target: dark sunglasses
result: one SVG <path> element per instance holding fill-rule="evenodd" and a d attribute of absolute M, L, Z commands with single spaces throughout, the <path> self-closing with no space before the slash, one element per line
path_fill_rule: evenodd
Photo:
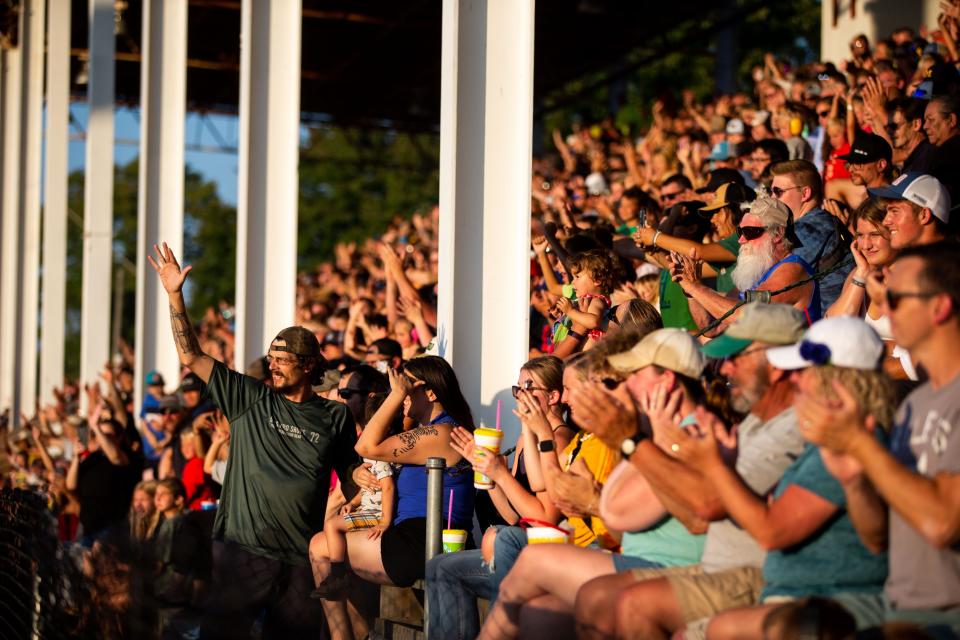
<path fill-rule="evenodd" d="M 829 109 L 825 111 L 818 111 L 817 114 L 818 116 L 823 117 L 828 117 L 830 113 Z"/>
<path fill-rule="evenodd" d="M 682 192 L 668 193 L 661 193 L 660 197 L 661 201 L 671 201 L 679 197 L 683 193 Z"/>
<path fill-rule="evenodd" d="M 774 197 L 778 199 L 782 197 L 784 193 L 790 190 L 797 189 L 801 189 L 804 187 L 801 185 L 784 188 L 773 186 L 770 190 Z"/>
<path fill-rule="evenodd" d="M 548 389 L 534 386 L 532 380 L 527 380 L 522 386 L 514 385 L 511 388 L 512 394 L 514 398 L 518 398 L 518 395 L 521 390 L 526 391 L 548 391 Z"/>
<path fill-rule="evenodd" d="M 604 316 L 607 321 L 619 325 L 616 317 L 616 313 L 620 305 L 615 305 L 610 307 L 604 312 Z"/>
<path fill-rule="evenodd" d="M 738 236 L 750 240 L 754 240 L 762 236 L 767 231 L 766 227 L 760 226 L 738 226 L 737 229 Z"/>
<path fill-rule="evenodd" d="M 348 400 L 354 396 L 360 395 L 364 395 L 367 393 L 361 390 L 345 388 L 340 388 L 342 389 L 338 389 L 338 395 L 341 399 Z"/>
<path fill-rule="evenodd" d="M 895 311 L 898 307 L 900 302 L 903 298 L 922 298 L 927 299 L 939 295 L 940 292 L 897 292 L 893 291 L 888 288 L 885 293 L 885 299 L 888 307 L 891 311 Z"/>

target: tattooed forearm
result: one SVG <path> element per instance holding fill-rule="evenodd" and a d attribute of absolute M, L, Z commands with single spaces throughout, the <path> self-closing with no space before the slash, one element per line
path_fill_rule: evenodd
<path fill-rule="evenodd" d="M 403 444 L 399 447 L 393 450 L 393 455 L 395 458 L 414 449 L 418 441 L 425 436 L 437 436 L 439 433 L 435 426 L 421 426 L 406 432 L 401 433 L 397 436 Z"/>
<path fill-rule="evenodd" d="M 178 311 L 170 304 L 170 316 L 174 339 L 178 349 L 181 354 L 189 356 L 194 356 L 202 354 L 197 336 L 185 311 L 184 312 Z"/>

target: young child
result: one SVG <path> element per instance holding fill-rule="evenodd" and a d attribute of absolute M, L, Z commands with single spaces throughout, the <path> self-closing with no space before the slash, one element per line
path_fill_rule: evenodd
<path fill-rule="evenodd" d="M 574 296 L 566 295 L 560 297 L 556 304 L 557 310 L 565 316 L 560 322 L 562 326 L 569 326 L 568 320 L 585 328 L 589 337 L 598 340 L 604 333 L 601 331 L 603 316 L 610 304 L 609 294 L 614 287 L 615 282 L 614 265 L 608 253 L 598 250 L 592 250 L 570 258 L 570 263 L 573 279 L 572 286 Z M 557 341 L 556 332 L 553 340 Z M 565 335 L 569 335 L 569 328 Z"/>
<path fill-rule="evenodd" d="M 339 515 L 330 518 L 324 524 L 324 529 L 313 536 L 309 546 L 309 555 L 314 572 L 316 589 L 310 596 L 319 599 L 334 599 L 347 587 L 348 575 L 346 561 L 347 545 L 346 534 L 351 531 L 368 530 L 368 539 L 378 539 L 393 521 L 395 489 L 392 466 L 388 463 L 364 458 L 364 462 L 369 464 L 371 473 L 377 478 L 380 486 L 378 490 L 362 490 L 342 508 Z M 388 394 L 382 393 L 369 397 L 365 407 L 365 424 L 384 400 Z M 320 558 L 330 559 L 330 572 L 323 581 L 319 581 L 315 560 Z"/>

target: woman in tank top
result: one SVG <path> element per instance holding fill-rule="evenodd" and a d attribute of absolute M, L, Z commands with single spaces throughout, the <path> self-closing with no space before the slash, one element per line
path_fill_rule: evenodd
<path fill-rule="evenodd" d="M 887 210 L 881 199 L 871 197 L 865 200 L 854 212 L 852 218 L 856 239 L 851 246 L 851 251 L 856 263 L 855 268 L 848 275 L 840 295 L 827 311 L 824 317 L 849 316 L 859 316 L 883 338 L 887 356 L 884 361 L 884 370 L 895 379 L 906 379 L 912 369 L 907 352 L 897 349 L 893 339 L 889 318 L 884 315 L 881 301 L 871 299 L 868 289 L 870 276 L 874 276 L 882 281 L 884 269 L 888 267 L 896 260 L 897 252 L 891 247 L 889 230 L 882 224 Z"/>

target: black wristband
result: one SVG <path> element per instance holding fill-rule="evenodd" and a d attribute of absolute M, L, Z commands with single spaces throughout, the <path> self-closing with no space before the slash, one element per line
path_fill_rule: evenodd
<path fill-rule="evenodd" d="M 542 440 L 537 443 L 537 448 L 540 453 L 547 453 L 555 451 L 555 441 L 551 439 L 546 440 Z"/>

